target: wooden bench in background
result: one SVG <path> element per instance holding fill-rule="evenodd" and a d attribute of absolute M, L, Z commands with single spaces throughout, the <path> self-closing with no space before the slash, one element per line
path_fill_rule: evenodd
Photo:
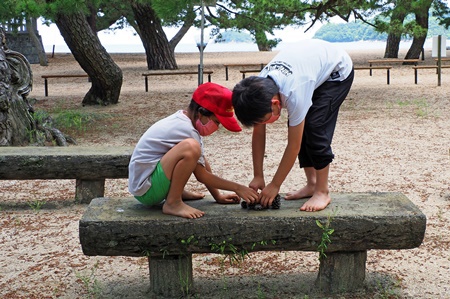
<path fill-rule="evenodd" d="M 387 83 L 389 86 L 390 82 L 390 71 L 392 68 L 392 66 L 356 66 L 355 65 L 354 70 L 370 70 L 370 76 L 372 76 L 372 70 L 377 69 L 386 69 L 387 75 Z"/>
<path fill-rule="evenodd" d="M 44 93 L 47 98 L 48 94 L 48 79 L 51 78 L 79 78 L 77 77 L 84 78 L 88 78 L 89 81 L 89 76 L 86 74 L 66 74 L 64 75 L 44 75 L 40 76 L 44 79 L 44 88 L 45 92 Z"/>
<path fill-rule="evenodd" d="M 99 146 L 87 147 L 71 146 L 69 147 L 0 147 L 0 180 L 24 180 L 47 179 L 76 179 L 76 201 L 83 203 L 88 203 L 94 198 L 104 196 L 104 191 L 105 179 L 128 178 L 128 166 L 134 147 L 123 147 L 111 146 L 107 147 Z"/>
<path fill-rule="evenodd" d="M 422 65 L 418 66 L 414 66 L 412 67 L 414 71 L 414 78 L 415 84 L 418 84 L 418 70 L 421 69 L 436 69 L 436 74 L 438 71 L 438 66 L 434 65 Z M 441 68 L 450 68 L 450 65 L 441 65 Z"/>
<path fill-rule="evenodd" d="M 243 69 L 245 70 L 240 70 L 240 72 L 242 75 L 242 79 L 245 79 L 247 73 L 260 73 L 261 71 L 261 69 Z"/>
<path fill-rule="evenodd" d="M 258 72 L 262 70 L 263 69 L 265 65 L 264 63 L 256 64 L 247 64 L 237 63 L 234 63 L 230 64 L 224 64 L 225 70 L 225 78 L 227 82 L 229 78 L 229 67 L 251 67 L 252 69 L 252 70 L 256 68 L 258 69 Z"/>
<path fill-rule="evenodd" d="M 420 60 L 421 59 L 403 59 L 391 58 L 387 58 L 385 59 L 380 59 L 368 60 L 369 66 L 371 67 L 375 64 L 384 64 L 395 63 L 408 64 L 412 64 L 417 65 Z M 372 76 L 372 70 L 370 70 L 370 76 Z"/>
<path fill-rule="evenodd" d="M 317 220 L 323 225 L 328 224 L 334 231 L 330 236 L 331 242 L 325 250 L 326 257 L 320 260 L 319 272 L 316 282 L 319 289 L 325 292 L 340 292 L 352 291 L 364 286 L 367 251 L 373 249 L 410 249 L 420 246 L 424 237 L 426 225 L 426 216 L 402 193 L 376 193 L 342 193 L 332 194 L 333 202 L 324 210 L 317 212 L 300 212 L 299 208 L 305 200 L 291 201 L 281 200 L 281 208 L 258 211 L 243 209 L 237 205 L 219 205 L 209 196 L 203 200 L 189 202 L 190 205 L 205 212 L 205 216 L 194 220 L 163 214 L 160 206 L 146 207 L 133 198 L 94 198 L 79 222 L 79 235 L 83 253 L 89 256 L 127 256 L 138 257 L 147 256 L 150 270 L 150 288 L 153 295 L 174 298 L 180 298 L 186 295 L 185 290 L 194 290 L 193 280 L 192 253 L 243 254 L 254 251 L 319 251 L 318 246 L 322 242 L 324 230 L 318 226 Z"/>
<path fill-rule="evenodd" d="M 169 70 L 165 71 L 151 71 L 141 74 L 145 77 L 144 81 L 145 85 L 145 91 L 148 92 L 148 77 L 151 76 L 157 76 L 178 75 L 194 75 L 192 74 L 198 75 L 198 71 L 192 71 L 172 70 Z M 209 71 L 203 70 L 203 75 L 207 74 L 208 76 L 208 82 L 211 82 L 211 76 L 213 73 L 213 71 Z"/>
<path fill-rule="evenodd" d="M 441 63 L 450 62 L 450 57 L 441 57 Z M 435 57 L 436 67 L 438 64 L 438 60 L 440 59 L 436 58 Z"/>

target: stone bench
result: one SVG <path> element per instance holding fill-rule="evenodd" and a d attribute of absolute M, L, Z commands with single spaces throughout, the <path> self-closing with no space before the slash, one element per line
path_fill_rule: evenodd
<path fill-rule="evenodd" d="M 134 147 L 100 146 L 85 147 L 75 146 L 69 147 L 0 147 L 0 180 L 23 180 L 46 179 L 76 179 L 76 200 L 82 203 L 89 203 L 92 198 L 104 196 L 104 187 L 106 178 L 128 178 L 128 166 Z"/>
<path fill-rule="evenodd" d="M 211 197 L 197 201 L 190 201 L 190 205 L 205 211 L 205 216 L 199 219 L 191 220 L 163 214 L 160 207 L 145 207 L 133 198 L 121 198 L 117 199 L 97 198 L 93 200 L 79 222 L 80 241 L 84 254 L 90 256 L 148 256 L 150 275 L 150 290 L 154 295 L 175 298 L 181 297 L 186 290 L 193 290 L 192 253 L 229 253 L 259 251 L 317 251 L 322 238 L 323 230 L 316 224 L 317 219 L 323 224 L 332 216 L 330 226 L 334 231 L 326 252 L 327 258 L 321 259 L 320 268 L 316 282 L 318 289 L 328 293 L 346 291 L 352 291 L 362 286 L 365 278 L 365 268 L 367 251 L 371 249 L 408 249 L 420 246 L 424 237 L 426 225 L 426 217 L 407 197 L 400 193 L 348 193 L 344 194 L 333 194 L 333 201 L 327 209 L 315 213 L 298 211 L 304 200 L 292 201 L 283 200 L 279 210 L 267 210 L 259 211 L 243 209 L 238 205 L 220 205 L 215 203 Z M 215 244 L 221 244 L 222 251 L 218 252 Z"/>

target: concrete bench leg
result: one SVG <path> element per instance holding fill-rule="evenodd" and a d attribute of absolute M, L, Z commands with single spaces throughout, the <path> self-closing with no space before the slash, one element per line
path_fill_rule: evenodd
<path fill-rule="evenodd" d="M 77 201 L 83 204 L 89 204 L 93 198 L 102 197 L 104 196 L 105 179 L 95 180 L 86 180 L 76 179 L 76 192 L 75 197 Z"/>
<path fill-rule="evenodd" d="M 335 293 L 353 291 L 362 287 L 365 279 L 365 272 L 367 255 L 367 251 L 358 251 L 354 252 L 340 252 L 326 253 L 328 258 L 324 258 L 320 263 L 319 273 L 316 282 L 316 286 L 322 291 L 328 293 Z"/>
<path fill-rule="evenodd" d="M 188 253 L 187 255 L 173 256 L 153 256 L 149 257 L 150 281 L 150 290 L 153 295 L 168 298 L 184 298 L 184 296 L 192 292 L 193 288 L 192 256 L 192 255 Z"/>

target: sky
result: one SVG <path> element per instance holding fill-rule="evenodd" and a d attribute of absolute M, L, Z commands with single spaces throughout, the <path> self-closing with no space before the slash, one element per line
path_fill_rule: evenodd
<path fill-rule="evenodd" d="M 98 35 L 103 46 L 107 49 L 120 49 L 120 51 L 126 51 L 127 47 L 132 52 L 137 51 L 144 52 L 143 46 L 139 37 L 131 27 L 114 31 L 102 30 Z M 51 24 L 50 26 L 44 25 L 38 21 L 38 30 L 40 35 L 41 35 L 44 46 L 46 52 L 52 52 L 54 45 L 55 47 L 55 52 L 69 52 L 64 40 L 55 24 Z M 275 36 L 282 39 L 285 42 L 289 43 L 311 38 L 316 30 L 321 27 L 319 25 L 304 33 L 305 28 L 294 28 L 290 27 L 283 30 L 279 30 L 275 32 Z M 196 39 L 198 39 L 200 35 L 200 29 L 195 28 L 191 28 L 186 34 L 180 42 L 177 48 L 184 49 L 187 51 L 198 51 L 196 47 Z M 174 28 L 164 28 L 165 33 L 169 39 L 174 36 L 178 29 Z M 208 29 L 205 29 L 205 39 L 208 35 Z M 125 40 L 127 44 L 123 44 Z"/>

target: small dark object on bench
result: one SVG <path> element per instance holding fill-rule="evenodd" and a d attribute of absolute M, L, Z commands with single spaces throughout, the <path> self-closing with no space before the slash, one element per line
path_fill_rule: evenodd
<path fill-rule="evenodd" d="M 243 209 L 256 210 L 261 210 L 268 209 L 269 207 L 265 208 L 261 206 L 263 205 L 257 204 L 247 204 L 246 200 L 241 202 L 241 206 Z M 278 194 L 273 201 L 271 206 L 270 207 L 272 209 L 279 209 L 281 205 L 281 196 Z"/>

